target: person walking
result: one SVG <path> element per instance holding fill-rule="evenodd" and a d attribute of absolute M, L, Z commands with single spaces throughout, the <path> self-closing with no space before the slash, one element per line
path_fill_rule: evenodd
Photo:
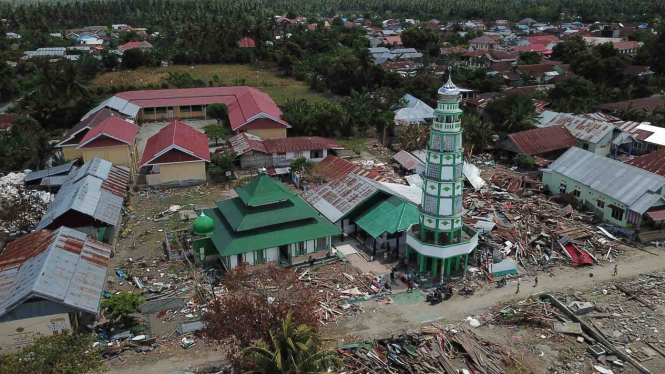
<path fill-rule="evenodd" d="M 516 292 L 515 294 L 518 294 L 520 291 L 520 284 L 518 281 Z"/>
<path fill-rule="evenodd" d="M 537 287 L 538 283 L 538 277 L 536 276 L 535 278 L 533 287 Z"/>
<path fill-rule="evenodd" d="M 618 273 L 618 265 L 615 264 L 613 275 L 614 276 L 616 276 Z"/>

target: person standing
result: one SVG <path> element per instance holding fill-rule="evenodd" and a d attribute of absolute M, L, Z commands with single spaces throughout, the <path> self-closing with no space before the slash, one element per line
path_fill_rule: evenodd
<path fill-rule="evenodd" d="M 520 291 L 520 284 L 518 281 L 516 292 L 515 294 L 518 294 Z"/>
<path fill-rule="evenodd" d="M 391 270 L 390 276 L 391 284 L 396 284 L 395 279 L 395 270 L 393 267 Z"/>
<path fill-rule="evenodd" d="M 618 273 L 618 266 L 619 265 L 615 264 L 613 275 L 614 276 L 616 276 Z"/>
<path fill-rule="evenodd" d="M 538 278 L 536 275 L 534 282 L 535 280 L 533 287 L 537 287 L 538 283 Z"/>

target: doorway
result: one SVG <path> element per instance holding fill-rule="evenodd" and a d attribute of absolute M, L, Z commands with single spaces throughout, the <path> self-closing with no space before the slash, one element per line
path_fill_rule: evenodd
<path fill-rule="evenodd" d="M 287 264 L 290 262 L 290 258 L 289 254 L 288 245 L 283 245 L 279 247 L 279 263 L 282 264 Z"/>
<path fill-rule="evenodd" d="M 174 116 L 174 112 L 173 107 L 168 107 L 168 118 L 173 118 Z"/>

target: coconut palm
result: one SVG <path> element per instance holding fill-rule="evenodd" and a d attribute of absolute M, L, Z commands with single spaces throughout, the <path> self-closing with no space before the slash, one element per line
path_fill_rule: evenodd
<path fill-rule="evenodd" d="M 272 340 L 268 343 L 261 341 L 257 342 L 254 346 L 246 348 L 242 351 L 247 360 L 259 368 L 252 373 L 273 374 L 311 374 L 326 373 L 331 369 L 340 369 L 343 364 L 333 351 L 329 351 L 321 349 L 322 343 L 317 333 L 310 326 L 302 325 L 296 327 L 293 323 L 290 311 L 282 324 L 282 330 L 269 333 Z"/>

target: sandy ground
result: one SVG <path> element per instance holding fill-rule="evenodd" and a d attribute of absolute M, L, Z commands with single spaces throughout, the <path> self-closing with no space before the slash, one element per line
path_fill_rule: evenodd
<path fill-rule="evenodd" d="M 553 278 L 543 276 L 540 272 L 538 287 L 532 287 L 533 283 L 532 278 L 522 277 L 521 293 L 516 294 L 516 280 L 502 288 L 487 288 L 477 291 L 474 296 L 467 297 L 456 295 L 440 304 L 432 306 L 424 302 L 411 305 L 391 305 L 379 304 L 373 300 L 362 302 L 365 314 L 351 318 L 337 328 L 327 331 L 327 338 L 339 340 L 340 344 L 347 335 L 359 336 L 364 339 L 373 339 L 413 328 L 419 329 L 421 324 L 434 322 L 441 319 L 454 320 L 463 319 L 477 311 L 493 306 L 498 302 L 504 302 L 511 299 L 523 298 L 531 294 L 554 292 L 563 288 L 582 289 L 607 280 L 632 276 L 642 273 L 665 268 L 665 253 L 662 249 L 650 248 L 652 252 L 660 254 L 659 256 L 636 250 L 619 262 L 619 273 L 617 277 L 612 277 L 613 267 L 606 263 L 602 267 L 597 265 L 591 268 L 578 269 L 567 267 L 555 269 Z M 590 272 L 594 274 L 593 278 L 589 277 Z"/>

